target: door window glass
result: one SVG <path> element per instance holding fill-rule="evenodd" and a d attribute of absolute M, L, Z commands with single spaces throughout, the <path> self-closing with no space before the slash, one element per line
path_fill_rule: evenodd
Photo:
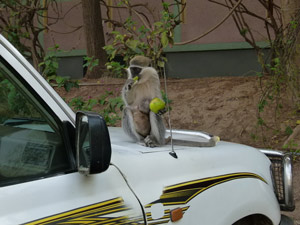
<path fill-rule="evenodd" d="M 0 186 L 6 185 L 12 183 L 17 183 L 46 176 L 52 174 L 63 172 L 71 168 L 71 166 L 68 154 L 59 131 L 59 127 L 54 118 L 50 115 L 49 110 L 41 104 L 17 77 L 17 73 L 2 60 L 0 63 Z"/>

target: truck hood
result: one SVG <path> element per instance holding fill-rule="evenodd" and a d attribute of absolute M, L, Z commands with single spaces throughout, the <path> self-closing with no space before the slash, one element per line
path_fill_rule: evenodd
<path fill-rule="evenodd" d="M 169 153 L 172 149 L 171 145 L 166 145 L 161 147 L 151 148 L 145 147 L 133 142 L 126 136 L 121 128 L 109 128 L 112 148 L 112 158 L 111 163 L 119 169 L 130 186 L 138 196 L 143 196 L 141 200 L 144 204 L 151 202 L 154 198 L 159 198 L 164 188 L 174 185 L 201 179 L 224 176 L 232 174 L 243 174 L 250 173 L 260 177 L 269 184 L 273 183 L 270 176 L 270 161 L 265 155 L 255 148 L 243 145 L 228 142 L 220 141 L 213 147 L 198 147 L 174 146 L 178 159 L 172 157 Z M 145 196 L 145 190 L 147 190 L 147 194 Z"/>

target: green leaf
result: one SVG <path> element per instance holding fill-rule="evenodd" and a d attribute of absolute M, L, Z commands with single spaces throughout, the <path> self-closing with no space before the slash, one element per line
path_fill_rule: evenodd
<path fill-rule="evenodd" d="M 241 35 L 244 36 L 248 33 L 248 29 L 242 29 L 240 32 Z"/>
<path fill-rule="evenodd" d="M 130 49 L 135 50 L 137 48 L 139 41 L 135 40 L 128 40 L 127 39 L 126 44 Z"/>
<path fill-rule="evenodd" d="M 53 80 L 56 80 L 56 75 L 51 75 L 53 76 L 48 76 L 47 79 L 48 83 L 49 82 Z"/>
<path fill-rule="evenodd" d="M 168 10 L 169 4 L 170 3 L 164 2 L 163 1 L 163 6 L 164 10 Z"/>
<path fill-rule="evenodd" d="M 157 63 L 158 67 L 164 68 L 163 67 L 165 66 L 165 62 L 162 61 L 158 61 Z"/>
<path fill-rule="evenodd" d="M 169 41 L 168 36 L 166 31 L 162 33 L 161 37 L 161 41 L 163 48 L 167 47 L 169 43 Z"/>
<path fill-rule="evenodd" d="M 65 79 L 63 77 L 59 76 L 56 77 L 56 81 L 58 84 L 62 84 L 63 83 Z"/>
<path fill-rule="evenodd" d="M 45 62 L 42 62 L 37 65 L 40 67 L 42 66 L 45 65 Z"/>
<path fill-rule="evenodd" d="M 285 132 L 287 135 L 291 135 L 293 133 L 293 129 L 289 126 L 287 126 L 285 130 Z"/>
<path fill-rule="evenodd" d="M 58 62 L 52 62 L 52 64 L 53 68 L 58 69 L 59 65 Z"/>
<path fill-rule="evenodd" d="M 111 53 L 110 60 L 113 60 L 115 57 L 117 53 L 117 50 L 115 48 Z"/>
<path fill-rule="evenodd" d="M 278 57 L 273 59 L 275 64 L 279 64 L 280 63 L 280 59 Z"/>
<path fill-rule="evenodd" d="M 73 86 L 74 88 L 74 83 L 70 82 L 68 82 L 64 84 L 64 87 L 67 92 L 69 92 L 70 91 Z"/>
<path fill-rule="evenodd" d="M 122 42 L 124 41 L 124 35 L 119 34 L 115 36 L 115 40 L 118 40 Z"/>
<path fill-rule="evenodd" d="M 267 101 L 264 99 L 258 104 L 258 108 L 259 112 L 263 112 L 266 105 L 267 105 Z"/>
<path fill-rule="evenodd" d="M 260 116 L 257 121 L 257 124 L 260 126 L 262 126 L 266 123 L 264 121 Z"/>
<path fill-rule="evenodd" d="M 256 74 L 259 78 L 263 77 L 263 73 L 261 72 L 257 72 Z"/>
<path fill-rule="evenodd" d="M 164 23 L 159 21 L 157 22 L 155 22 L 154 25 L 156 27 L 162 27 Z"/>

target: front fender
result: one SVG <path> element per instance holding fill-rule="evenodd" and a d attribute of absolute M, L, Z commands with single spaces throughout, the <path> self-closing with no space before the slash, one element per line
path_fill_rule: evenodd
<path fill-rule="evenodd" d="M 280 222 L 280 209 L 275 195 L 271 187 L 266 183 L 258 179 L 246 178 L 244 179 L 235 180 L 217 185 L 205 191 L 190 201 L 190 207 L 185 213 L 181 221 L 178 221 L 178 224 L 203 224 L 218 225 L 231 224 L 249 215 L 256 214 L 261 214 L 269 218 L 274 224 L 278 225 Z"/>

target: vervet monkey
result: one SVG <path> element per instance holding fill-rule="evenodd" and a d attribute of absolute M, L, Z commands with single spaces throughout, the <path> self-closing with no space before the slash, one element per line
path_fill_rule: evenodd
<path fill-rule="evenodd" d="M 149 105 L 152 99 L 157 98 L 162 99 L 160 88 L 160 81 L 156 70 L 150 66 L 151 61 L 149 58 L 142 56 L 136 56 L 130 61 L 130 65 L 127 70 L 128 74 L 128 78 L 122 89 L 122 97 L 125 104 L 122 117 L 122 126 L 125 133 L 135 141 L 147 147 L 156 147 L 165 144 L 165 127 L 160 112 L 156 114 L 149 109 Z M 165 111 L 161 111 L 162 114 Z"/>

